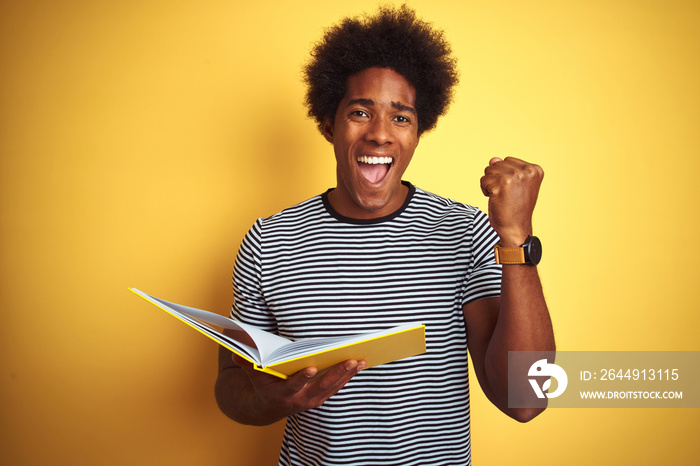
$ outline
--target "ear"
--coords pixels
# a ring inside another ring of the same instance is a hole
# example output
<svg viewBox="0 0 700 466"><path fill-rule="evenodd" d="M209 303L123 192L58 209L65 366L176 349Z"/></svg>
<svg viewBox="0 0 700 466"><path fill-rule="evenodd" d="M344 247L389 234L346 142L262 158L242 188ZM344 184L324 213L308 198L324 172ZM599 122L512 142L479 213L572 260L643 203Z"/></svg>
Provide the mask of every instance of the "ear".
<svg viewBox="0 0 700 466"><path fill-rule="evenodd" d="M333 124L328 117L324 117L323 119L322 128L322 132L326 140L332 144L333 144Z"/></svg>

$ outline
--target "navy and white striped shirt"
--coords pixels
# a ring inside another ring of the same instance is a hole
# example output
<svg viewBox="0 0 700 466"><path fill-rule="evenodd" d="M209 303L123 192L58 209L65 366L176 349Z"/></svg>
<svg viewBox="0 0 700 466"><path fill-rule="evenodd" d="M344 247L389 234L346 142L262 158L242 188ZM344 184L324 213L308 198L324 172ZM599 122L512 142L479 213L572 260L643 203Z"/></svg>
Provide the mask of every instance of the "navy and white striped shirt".
<svg viewBox="0 0 700 466"><path fill-rule="evenodd" d="M366 220L344 218L332 209L325 193L255 223L243 240L234 266L234 317L289 338L338 336L376 330L407 322L420 322L426 325L427 353L362 371L322 406L288 418L279 465L470 465L470 423L466 333L462 306L474 300L500 295L501 268L494 262L493 245L499 240L483 211L421 190L405 182L410 191L402 208L388 217Z"/></svg>

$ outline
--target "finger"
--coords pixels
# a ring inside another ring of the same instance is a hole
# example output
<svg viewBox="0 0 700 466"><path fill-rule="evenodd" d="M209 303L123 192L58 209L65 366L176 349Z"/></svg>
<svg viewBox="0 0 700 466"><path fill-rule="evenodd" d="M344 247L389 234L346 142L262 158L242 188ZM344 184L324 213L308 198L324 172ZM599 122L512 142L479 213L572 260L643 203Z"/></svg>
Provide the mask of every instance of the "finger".
<svg viewBox="0 0 700 466"><path fill-rule="evenodd" d="M320 406L347 384L358 372L366 367L366 361L363 360L359 361L350 360L336 365L320 373L305 385L299 393L306 401L307 409Z"/></svg>
<svg viewBox="0 0 700 466"><path fill-rule="evenodd" d="M504 160L497 158L493 158L489 161L489 165L483 170L485 175L494 175L512 174L516 170L518 166L513 162L511 158L507 158Z"/></svg>
<svg viewBox="0 0 700 466"><path fill-rule="evenodd" d="M529 163L519 158L518 158L510 156L506 157L505 157L504 161L510 163L512 163L518 165L526 165Z"/></svg>
<svg viewBox="0 0 700 466"><path fill-rule="evenodd" d="M295 394L299 392L307 386L313 378L317 375L318 371L315 367L307 367L294 374L286 380L285 386L285 390L289 395Z"/></svg>
<svg viewBox="0 0 700 466"><path fill-rule="evenodd" d="M513 157L508 157L501 163L497 166L505 173L518 177L518 179L535 179L541 181L544 176L544 170L538 165Z"/></svg>
<svg viewBox="0 0 700 466"><path fill-rule="evenodd" d="M515 157L506 157L499 166L503 168L508 168L513 170L517 172L521 172L529 176L536 176L542 178L544 174L543 170L540 166Z"/></svg>
<svg viewBox="0 0 700 466"><path fill-rule="evenodd" d="M490 193L488 188L486 184L485 176L482 176L480 180L480 187L484 196L488 197Z"/></svg>
<svg viewBox="0 0 700 466"><path fill-rule="evenodd" d="M483 175L480 180L480 185L482 192L486 197L490 197L499 194L500 188L498 182L499 178L495 175Z"/></svg>
<svg viewBox="0 0 700 466"><path fill-rule="evenodd" d="M317 395L322 396L329 397L340 389L361 370L366 366L366 361L349 360L331 367L314 381L314 385L313 389Z"/></svg>

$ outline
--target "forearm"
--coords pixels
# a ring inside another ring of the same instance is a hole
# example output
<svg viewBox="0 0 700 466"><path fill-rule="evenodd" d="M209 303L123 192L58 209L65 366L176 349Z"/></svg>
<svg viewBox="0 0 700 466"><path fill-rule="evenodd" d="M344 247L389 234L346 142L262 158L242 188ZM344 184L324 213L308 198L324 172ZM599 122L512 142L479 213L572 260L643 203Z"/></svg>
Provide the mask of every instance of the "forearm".
<svg viewBox="0 0 700 466"><path fill-rule="evenodd" d="M241 424L261 426L271 424L284 418L284 416L276 415L263 407L262 402L256 393L248 376L240 367L229 367L220 372L215 385L215 397L220 410L231 419Z"/></svg>
<svg viewBox="0 0 700 466"><path fill-rule="evenodd" d="M553 351L555 347L551 320L536 267L524 265L504 265L503 270L499 316L487 353L487 358L507 356L507 351Z"/></svg>
<svg viewBox="0 0 700 466"><path fill-rule="evenodd" d="M485 354L485 371L497 405L508 414L521 421L530 419L543 410L512 410L507 408L509 384L508 377L508 351L527 351L548 352L555 351L555 345L552 325L536 267L524 265L503 265L503 272L500 305L497 323ZM521 386L511 383L510 390L531 390L525 379Z"/></svg>

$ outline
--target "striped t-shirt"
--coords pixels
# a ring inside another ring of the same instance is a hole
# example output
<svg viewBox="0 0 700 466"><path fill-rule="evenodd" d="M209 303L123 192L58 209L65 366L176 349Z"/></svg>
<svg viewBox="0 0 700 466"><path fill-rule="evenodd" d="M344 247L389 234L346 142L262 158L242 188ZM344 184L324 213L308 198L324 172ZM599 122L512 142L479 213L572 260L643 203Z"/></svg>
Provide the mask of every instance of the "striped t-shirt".
<svg viewBox="0 0 700 466"><path fill-rule="evenodd" d="M466 333L462 306L477 299L499 296L501 271L493 257L493 245L499 240L483 211L424 191L406 183L410 190L404 205L391 216L368 220L347 219L331 209L326 192L265 219L258 219L242 241L234 269L234 317L289 338L338 336L382 329L410 321L426 324L427 353L362 371L322 406L288 418L279 465L470 465L470 423Z"/></svg>

